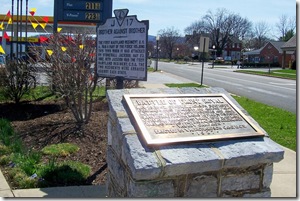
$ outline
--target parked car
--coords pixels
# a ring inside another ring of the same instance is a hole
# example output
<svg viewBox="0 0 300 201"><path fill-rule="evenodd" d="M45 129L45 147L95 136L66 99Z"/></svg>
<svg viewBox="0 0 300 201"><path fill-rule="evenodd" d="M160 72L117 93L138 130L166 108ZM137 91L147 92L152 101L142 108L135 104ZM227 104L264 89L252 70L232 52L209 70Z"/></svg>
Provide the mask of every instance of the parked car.
<svg viewBox="0 0 300 201"><path fill-rule="evenodd" d="M0 55L0 68L4 68L5 66L5 56L4 55Z"/></svg>
<svg viewBox="0 0 300 201"><path fill-rule="evenodd" d="M232 61L232 57L230 56L225 56L224 59L224 61L230 61L231 62Z"/></svg>
<svg viewBox="0 0 300 201"><path fill-rule="evenodd" d="M216 57L216 61L224 61L223 57Z"/></svg>
<svg viewBox="0 0 300 201"><path fill-rule="evenodd" d="M223 64L224 62L224 61L223 57L216 57L215 62L216 63Z"/></svg>

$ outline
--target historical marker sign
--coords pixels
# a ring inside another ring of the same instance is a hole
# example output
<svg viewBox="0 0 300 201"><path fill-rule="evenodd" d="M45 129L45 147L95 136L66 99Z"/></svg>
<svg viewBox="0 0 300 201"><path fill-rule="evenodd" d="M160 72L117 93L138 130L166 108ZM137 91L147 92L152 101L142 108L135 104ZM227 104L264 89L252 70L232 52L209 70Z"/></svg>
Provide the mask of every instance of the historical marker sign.
<svg viewBox="0 0 300 201"><path fill-rule="evenodd" d="M266 134L252 123L250 119L239 109L223 94L219 94L197 95L193 94L175 95L159 95L154 94L150 95L123 95L128 105L139 131L143 136L147 143L151 145L179 142L201 141L223 139L259 136L263 136Z"/></svg>
<svg viewBox="0 0 300 201"><path fill-rule="evenodd" d="M138 21L136 16L127 16L129 10L125 9L120 10L114 10L115 16L116 17L107 19L106 23L97 27L97 72L100 77L115 78L123 77L123 79L136 80L147 80L147 44L149 21Z"/></svg>

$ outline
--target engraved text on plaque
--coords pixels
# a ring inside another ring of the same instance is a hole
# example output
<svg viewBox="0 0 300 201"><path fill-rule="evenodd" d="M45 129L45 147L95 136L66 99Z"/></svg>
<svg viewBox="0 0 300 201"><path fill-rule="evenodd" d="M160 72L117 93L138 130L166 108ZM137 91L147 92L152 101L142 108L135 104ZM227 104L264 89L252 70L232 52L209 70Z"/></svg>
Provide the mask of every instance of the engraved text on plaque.
<svg viewBox="0 0 300 201"><path fill-rule="evenodd" d="M135 120L140 131L148 144L161 144L175 142L213 140L218 139L257 136L263 136L264 134L261 130L254 125L250 123L250 119L245 115L223 94L195 95L196 94L173 95L159 95L123 95Z"/></svg>

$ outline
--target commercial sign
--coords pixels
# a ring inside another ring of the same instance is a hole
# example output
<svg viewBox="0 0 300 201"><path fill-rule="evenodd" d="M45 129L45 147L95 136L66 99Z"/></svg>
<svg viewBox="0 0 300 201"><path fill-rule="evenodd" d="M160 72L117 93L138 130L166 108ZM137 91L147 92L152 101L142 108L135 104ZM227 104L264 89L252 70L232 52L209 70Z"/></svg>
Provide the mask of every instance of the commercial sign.
<svg viewBox="0 0 300 201"><path fill-rule="evenodd" d="M136 16L127 16L129 10L125 9L114 11L116 17L107 19L104 25L99 25L97 29L97 72L99 77L115 78L122 77L123 79L134 80L147 80L147 44L149 21L138 21Z"/></svg>
<svg viewBox="0 0 300 201"><path fill-rule="evenodd" d="M107 18L111 17L112 9L112 0L55 0L54 9L54 16L55 20L60 21L73 21L84 22L99 23L103 23Z"/></svg>
<svg viewBox="0 0 300 201"><path fill-rule="evenodd" d="M27 42L32 43L37 43L39 42L39 38L37 37L27 37ZM19 42L26 42L26 37L19 37L18 40ZM13 40L13 39L10 35L9 40L5 40L7 41L11 41L16 42L17 40ZM1 43L4 37L0 37L0 41Z"/></svg>

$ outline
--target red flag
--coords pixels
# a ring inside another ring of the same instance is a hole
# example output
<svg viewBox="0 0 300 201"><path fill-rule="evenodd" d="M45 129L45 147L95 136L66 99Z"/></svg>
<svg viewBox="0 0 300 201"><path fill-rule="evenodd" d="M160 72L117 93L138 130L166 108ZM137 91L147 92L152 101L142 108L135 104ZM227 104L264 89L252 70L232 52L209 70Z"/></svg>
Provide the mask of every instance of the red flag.
<svg viewBox="0 0 300 201"><path fill-rule="evenodd" d="M73 38L71 36L67 36L67 40L72 41L73 41Z"/></svg>
<svg viewBox="0 0 300 201"><path fill-rule="evenodd" d="M4 38L8 40L10 39L6 32L4 32Z"/></svg>
<svg viewBox="0 0 300 201"><path fill-rule="evenodd" d="M11 18L10 10L9 10L6 15L7 17Z"/></svg>
<svg viewBox="0 0 300 201"><path fill-rule="evenodd" d="M48 38L43 36L40 36L40 42L42 43L48 40Z"/></svg>
<svg viewBox="0 0 300 201"><path fill-rule="evenodd" d="M29 13L30 13L33 17L36 11L36 8L32 8Z"/></svg>
<svg viewBox="0 0 300 201"><path fill-rule="evenodd" d="M48 23L49 19L49 17L47 16L42 18L44 22Z"/></svg>

